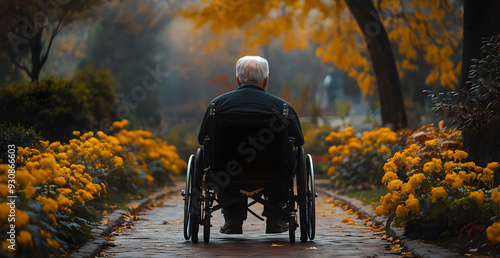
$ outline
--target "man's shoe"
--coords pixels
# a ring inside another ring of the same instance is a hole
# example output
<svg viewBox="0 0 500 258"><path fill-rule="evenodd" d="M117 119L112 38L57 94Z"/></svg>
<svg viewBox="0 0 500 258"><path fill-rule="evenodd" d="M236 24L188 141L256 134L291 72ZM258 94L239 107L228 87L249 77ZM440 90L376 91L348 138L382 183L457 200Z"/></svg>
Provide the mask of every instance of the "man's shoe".
<svg viewBox="0 0 500 258"><path fill-rule="evenodd" d="M266 223L266 234L278 233L282 233L288 231L289 227L288 223L280 219L267 218Z"/></svg>
<svg viewBox="0 0 500 258"><path fill-rule="evenodd" d="M239 219L232 218L232 219L227 220L223 226L221 226L220 231L221 233L226 234L242 234L242 228L243 220Z"/></svg>

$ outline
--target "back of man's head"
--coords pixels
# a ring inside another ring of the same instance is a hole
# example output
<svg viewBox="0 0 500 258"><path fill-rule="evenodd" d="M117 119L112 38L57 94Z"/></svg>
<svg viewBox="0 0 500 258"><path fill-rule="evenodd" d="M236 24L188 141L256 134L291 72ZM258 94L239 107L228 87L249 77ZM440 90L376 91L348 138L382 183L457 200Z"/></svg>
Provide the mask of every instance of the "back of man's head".
<svg viewBox="0 0 500 258"><path fill-rule="evenodd" d="M269 66L267 60L259 56L244 56L237 61L236 66L236 74L241 84L253 84L262 85L269 74Z"/></svg>

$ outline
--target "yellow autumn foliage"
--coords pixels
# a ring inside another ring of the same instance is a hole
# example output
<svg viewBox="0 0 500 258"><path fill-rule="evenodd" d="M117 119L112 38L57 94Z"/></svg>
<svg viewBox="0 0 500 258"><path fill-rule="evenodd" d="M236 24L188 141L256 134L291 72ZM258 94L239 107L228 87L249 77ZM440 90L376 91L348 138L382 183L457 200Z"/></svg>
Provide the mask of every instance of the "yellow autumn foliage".
<svg viewBox="0 0 500 258"><path fill-rule="evenodd" d="M325 1L285 0L267 1L263 0L245 1L222 0L212 1L204 0L201 4L193 5L180 10L177 14L194 23L196 29L207 24L216 37L226 32L238 31L243 37L243 42L250 48L266 45L275 39L279 39L284 50L306 47L313 43L318 57L324 63L332 63L355 79L364 95L372 95L375 91L375 80L370 61L367 57L367 43L362 40L364 31L361 30L352 15L345 1ZM442 1L418 1L404 2L392 0L379 2L378 16L381 20L390 41L397 44L397 51L404 59L398 63L399 72L402 76L404 70L413 71L418 70L416 63L421 55L432 68L424 81L428 84L436 83L453 89L458 80L461 68L460 60L455 60L453 56L458 50L458 40L462 34L459 26L455 26L462 18L462 9L455 10L448 0ZM212 41L208 43L212 49L217 45Z"/></svg>

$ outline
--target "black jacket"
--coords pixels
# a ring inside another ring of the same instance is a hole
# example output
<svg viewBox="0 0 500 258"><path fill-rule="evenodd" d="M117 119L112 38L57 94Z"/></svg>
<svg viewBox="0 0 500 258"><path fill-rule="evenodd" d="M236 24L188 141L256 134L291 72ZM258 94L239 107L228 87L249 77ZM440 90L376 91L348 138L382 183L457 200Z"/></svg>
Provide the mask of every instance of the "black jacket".
<svg viewBox="0 0 500 258"><path fill-rule="evenodd" d="M295 145L299 147L304 144L304 138L302 133L301 126L298 116L292 106L288 102L265 91L261 86L248 84L239 87L233 91L219 96L210 102L215 104L216 108L216 112L223 114L223 113L240 114L277 114L282 113L283 107L283 103L287 103L289 110L289 116L291 121L290 136L295 137ZM207 125L210 109L210 103L209 105L203 119L198 136L198 141L202 146L205 137L209 132L208 123Z"/></svg>

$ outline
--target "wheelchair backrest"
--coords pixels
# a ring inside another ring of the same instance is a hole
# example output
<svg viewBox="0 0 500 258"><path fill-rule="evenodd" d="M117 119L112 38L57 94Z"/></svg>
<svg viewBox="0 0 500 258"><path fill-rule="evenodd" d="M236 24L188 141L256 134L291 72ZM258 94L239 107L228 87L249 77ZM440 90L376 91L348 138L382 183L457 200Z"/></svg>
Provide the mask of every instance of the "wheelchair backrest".
<svg viewBox="0 0 500 258"><path fill-rule="evenodd" d="M220 187L233 186L250 189L254 186L259 187L283 184L287 184L293 173L293 142L288 136L288 126L290 121L286 112L274 114L222 114L215 112L209 116L210 129L209 140L205 145L205 162L209 167L210 172L207 176Z"/></svg>

